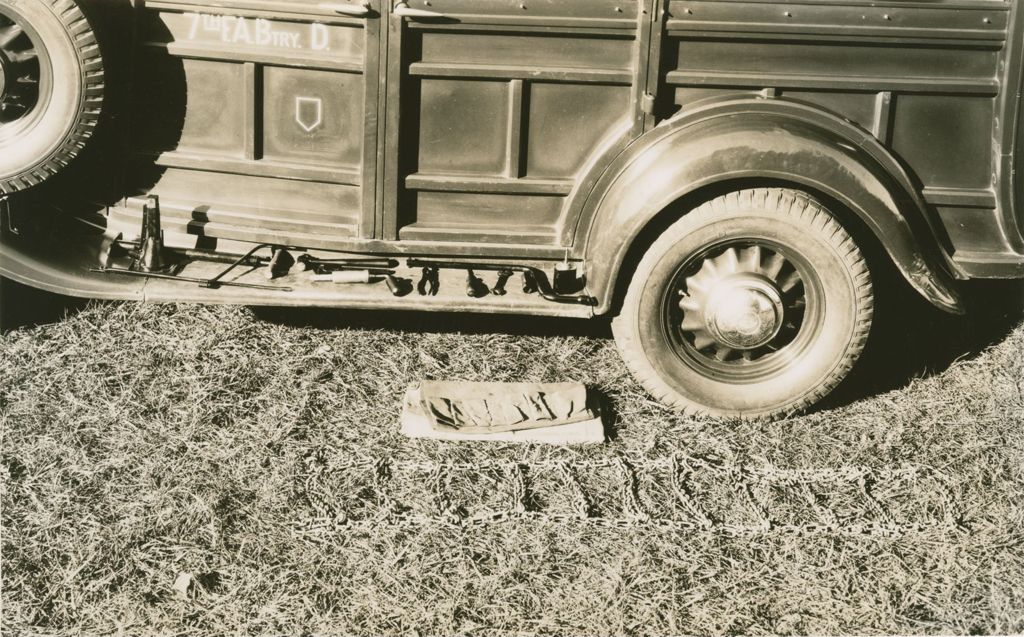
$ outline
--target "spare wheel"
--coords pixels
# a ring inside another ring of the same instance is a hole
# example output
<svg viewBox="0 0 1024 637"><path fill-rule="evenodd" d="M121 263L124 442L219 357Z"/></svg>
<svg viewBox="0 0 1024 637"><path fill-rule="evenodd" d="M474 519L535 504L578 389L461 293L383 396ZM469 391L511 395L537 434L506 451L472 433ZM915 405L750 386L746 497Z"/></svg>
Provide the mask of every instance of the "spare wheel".
<svg viewBox="0 0 1024 637"><path fill-rule="evenodd" d="M0 0L0 195L21 190L37 184L58 172L83 148L98 122L103 100L103 66L95 35L80 7L73 0Z"/></svg>

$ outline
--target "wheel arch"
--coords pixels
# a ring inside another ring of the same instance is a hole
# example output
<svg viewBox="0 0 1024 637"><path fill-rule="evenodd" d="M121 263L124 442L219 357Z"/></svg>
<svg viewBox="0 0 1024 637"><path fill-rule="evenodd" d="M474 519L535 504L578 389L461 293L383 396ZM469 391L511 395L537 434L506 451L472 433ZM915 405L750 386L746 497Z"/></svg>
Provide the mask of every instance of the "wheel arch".
<svg viewBox="0 0 1024 637"><path fill-rule="evenodd" d="M633 260L662 228L701 203L731 190L757 185L774 185L803 190L839 206L837 212L848 224L855 218L879 244L907 281L931 303L948 312L964 311L943 249L944 233L933 223L914 185L893 156L869 133L848 122L810 106L777 99L738 99L709 104L670 120L636 142L612 163L588 198L575 229L574 245L580 245L585 259L588 289L600 300L597 313L610 313L615 307L616 293Z"/></svg>

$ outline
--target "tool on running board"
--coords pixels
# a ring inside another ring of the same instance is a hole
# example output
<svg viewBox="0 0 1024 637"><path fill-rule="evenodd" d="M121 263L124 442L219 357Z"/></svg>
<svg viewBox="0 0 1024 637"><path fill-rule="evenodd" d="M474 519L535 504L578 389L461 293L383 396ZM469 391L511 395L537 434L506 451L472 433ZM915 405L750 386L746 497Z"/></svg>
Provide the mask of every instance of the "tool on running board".
<svg viewBox="0 0 1024 637"><path fill-rule="evenodd" d="M275 286L229 281L217 281L214 285L210 285L211 280L191 277L153 272L149 272L108 267L90 268L91 272L115 274L145 278L167 280L192 283L198 283L201 287L214 288L221 286L227 286L288 292L292 291L292 287Z"/></svg>
<svg viewBox="0 0 1024 637"><path fill-rule="evenodd" d="M559 294L570 294L578 292L581 288L581 281L575 264L570 263L566 260L555 264L552 285L554 291Z"/></svg>
<svg viewBox="0 0 1024 637"><path fill-rule="evenodd" d="M386 260L381 260L377 261L370 261L355 263L336 263L332 262L324 263L310 263L303 269L318 274L324 274L336 271L347 270L358 270L362 269L377 270L392 270L396 264Z"/></svg>
<svg viewBox="0 0 1024 637"><path fill-rule="evenodd" d="M191 261L198 260L228 264L233 263L244 255L197 248L180 248L165 246L164 252L178 259ZM137 241L123 239L121 233L109 238L105 238L101 250L100 262L103 267L108 267L112 259L139 250L139 242ZM240 264L255 268L267 265L270 257L252 256L245 260Z"/></svg>
<svg viewBox="0 0 1024 637"><path fill-rule="evenodd" d="M320 258L307 253L300 255L297 259L297 263L301 271L307 271L311 270L321 273L335 269L352 269L369 268L390 269L398 266L398 260L374 257L360 258Z"/></svg>
<svg viewBox="0 0 1024 637"><path fill-rule="evenodd" d="M285 275L295 262L295 258L286 250L280 247L274 247L264 276L269 280Z"/></svg>
<svg viewBox="0 0 1024 637"><path fill-rule="evenodd" d="M409 280L395 276L394 271L386 269L369 269L357 270L345 269L312 274L310 280L314 282L326 282L340 284L365 284L383 280L393 296L399 297L408 294L412 289L412 284Z"/></svg>
<svg viewBox="0 0 1024 637"><path fill-rule="evenodd" d="M467 270L467 295L472 298L479 298L489 294L489 287L471 270Z"/></svg>
<svg viewBox="0 0 1024 637"><path fill-rule="evenodd" d="M140 248L133 264L145 272L151 272L164 269L168 265L164 252L164 234L161 228L159 198L155 195L150 195L142 210L142 229L140 241Z"/></svg>
<svg viewBox="0 0 1024 637"><path fill-rule="evenodd" d="M522 273L523 277L523 284L522 289L525 294L532 294L538 292L539 287L537 278L534 272L530 271L525 271Z"/></svg>
<svg viewBox="0 0 1024 637"><path fill-rule="evenodd" d="M372 274L369 270L364 269L362 270L339 270L320 274L315 273L310 276L311 282L324 282L342 284L361 284L370 283Z"/></svg>
<svg viewBox="0 0 1024 637"><path fill-rule="evenodd" d="M273 250L283 250L282 246L278 246L271 244L258 244L249 251L234 261L225 269L210 279L200 281L200 287L215 288L225 283L221 280L238 266L243 264L254 256L256 252L264 248L270 248Z"/></svg>
<svg viewBox="0 0 1024 637"><path fill-rule="evenodd" d="M399 297L407 295L412 291L413 285L411 280L395 276L394 274L385 274L384 277L386 284L393 296Z"/></svg>
<svg viewBox="0 0 1024 637"><path fill-rule="evenodd" d="M491 293L496 296L503 296L507 294L506 286L509 279L513 276L513 271L506 269L500 271L497 279L494 285L491 289Z"/></svg>
<svg viewBox="0 0 1024 637"><path fill-rule="evenodd" d="M545 299L553 302L566 303L572 303L592 306L597 304L597 299L591 296L581 294L575 295L560 293L552 288L544 271L538 268L524 265L504 263L445 261L427 259L411 258L406 261L409 268L422 267L425 278L428 271L433 272L436 279L436 272L440 269L453 269L502 272L506 271L519 272L523 274L523 292L528 293L537 292ZM424 280L420 281L420 293L424 294Z"/></svg>
<svg viewBox="0 0 1024 637"><path fill-rule="evenodd" d="M420 295L427 295L436 296L439 290L439 273L436 267L426 266L422 268L421 278L417 285L417 290Z"/></svg>

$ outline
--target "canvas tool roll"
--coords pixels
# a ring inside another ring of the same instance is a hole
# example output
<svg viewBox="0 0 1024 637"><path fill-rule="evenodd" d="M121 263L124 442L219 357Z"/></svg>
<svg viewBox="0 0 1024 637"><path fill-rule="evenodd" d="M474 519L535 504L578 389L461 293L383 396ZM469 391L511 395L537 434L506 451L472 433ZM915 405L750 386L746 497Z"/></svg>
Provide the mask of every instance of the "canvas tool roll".
<svg viewBox="0 0 1024 637"><path fill-rule="evenodd" d="M462 433L495 433L569 424L594 419L597 413L588 406L586 386L578 383L519 383L440 381L423 381L420 386L419 405L435 430Z"/></svg>

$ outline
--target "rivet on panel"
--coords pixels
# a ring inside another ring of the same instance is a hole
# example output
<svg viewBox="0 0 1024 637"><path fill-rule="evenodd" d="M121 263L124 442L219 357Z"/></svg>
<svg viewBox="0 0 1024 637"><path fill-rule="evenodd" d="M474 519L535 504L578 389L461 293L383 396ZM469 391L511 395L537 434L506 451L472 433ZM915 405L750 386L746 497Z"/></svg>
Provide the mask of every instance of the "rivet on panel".
<svg viewBox="0 0 1024 637"><path fill-rule="evenodd" d="M792 13L789 11L785 11L784 14L785 17L792 17Z"/></svg>

